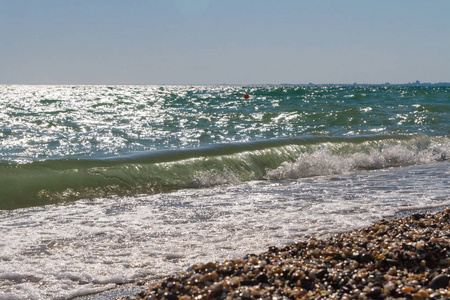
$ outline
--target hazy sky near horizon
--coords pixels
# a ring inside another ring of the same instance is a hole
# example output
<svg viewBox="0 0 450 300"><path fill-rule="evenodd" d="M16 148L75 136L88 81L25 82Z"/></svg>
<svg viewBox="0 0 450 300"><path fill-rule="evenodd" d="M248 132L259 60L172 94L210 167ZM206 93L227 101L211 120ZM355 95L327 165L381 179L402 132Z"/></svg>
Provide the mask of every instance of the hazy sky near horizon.
<svg viewBox="0 0 450 300"><path fill-rule="evenodd" d="M380 0L376 1L360 0L120 0L0 0L0 84L193 84L338 83L402 83L415 81L434 82L450 81L450 0Z"/></svg>

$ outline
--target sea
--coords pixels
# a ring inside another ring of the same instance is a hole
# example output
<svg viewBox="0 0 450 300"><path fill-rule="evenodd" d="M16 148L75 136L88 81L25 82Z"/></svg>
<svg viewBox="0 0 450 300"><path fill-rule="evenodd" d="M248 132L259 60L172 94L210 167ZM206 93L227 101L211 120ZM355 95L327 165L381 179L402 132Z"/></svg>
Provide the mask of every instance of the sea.
<svg viewBox="0 0 450 300"><path fill-rule="evenodd" d="M0 299L70 299L104 291L145 280L152 281L181 271L196 263L231 259L312 238L323 238L369 225L379 220L417 212L450 208L450 87L433 85L272 85L250 86L228 85L205 86L161 85L86 86L0 85Z"/></svg>

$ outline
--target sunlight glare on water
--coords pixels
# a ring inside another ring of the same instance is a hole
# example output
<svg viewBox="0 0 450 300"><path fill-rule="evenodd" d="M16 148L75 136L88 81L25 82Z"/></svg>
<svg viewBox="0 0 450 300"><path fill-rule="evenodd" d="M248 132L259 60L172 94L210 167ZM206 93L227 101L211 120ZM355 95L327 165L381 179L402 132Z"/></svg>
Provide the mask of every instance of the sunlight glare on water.
<svg viewBox="0 0 450 300"><path fill-rule="evenodd" d="M157 278L183 270L195 263L240 257L247 253L261 252L273 245L279 246L312 236L323 237L371 224L377 220L416 210L438 209L449 206L450 169L448 163L450 155L450 88L442 86L225 86L0 86L0 299L66 299L111 288L119 284Z"/></svg>
<svg viewBox="0 0 450 300"><path fill-rule="evenodd" d="M314 86L292 87L265 86L261 87L219 86L0 86L0 93L3 98L0 104L0 161L25 161L63 158L97 158L121 155L132 152L168 149L193 148L211 144L249 141L297 136L307 134L333 136L371 134L375 133L390 134L418 133L442 135L448 134L448 96L446 90L427 89L428 94L417 96L405 87L391 87L389 91L382 87L318 87ZM442 97L430 104L424 105L420 97L433 97L434 93ZM249 91L253 97L244 100L241 96ZM345 97L351 92L356 93L354 98Z"/></svg>

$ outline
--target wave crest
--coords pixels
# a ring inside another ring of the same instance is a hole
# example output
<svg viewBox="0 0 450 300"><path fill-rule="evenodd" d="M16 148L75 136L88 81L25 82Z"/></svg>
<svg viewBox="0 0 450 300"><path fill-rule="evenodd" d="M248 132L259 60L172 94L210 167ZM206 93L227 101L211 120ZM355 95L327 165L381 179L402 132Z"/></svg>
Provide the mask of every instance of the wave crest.
<svg viewBox="0 0 450 300"><path fill-rule="evenodd" d="M450 145L434 142L426 141L427 146L416 140L414 144L408 143L383 143L380 148L372 148L369 153L360 153L362 152L339 154L334 154L332 149L329 146L312 153L303 153L297 158L295 162L283 162L277 169L268 171L264 178L271 180L295 179L314 176L325 175L342 174L360 170L368 170L383 169L395 167L404 167L413 165L424 164L447 160L450 155Z"/></svg>

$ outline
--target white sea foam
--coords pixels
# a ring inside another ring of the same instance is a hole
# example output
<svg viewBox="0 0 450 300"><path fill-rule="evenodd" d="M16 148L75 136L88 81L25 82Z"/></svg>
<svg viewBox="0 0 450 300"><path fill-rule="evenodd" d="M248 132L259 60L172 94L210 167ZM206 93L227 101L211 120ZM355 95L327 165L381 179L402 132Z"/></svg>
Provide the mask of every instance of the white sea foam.
<svg viewBox="0 0 450 300"><path fill-rule="evenodd" d="M84 200L64 205L57 205L0 212L0 257L2 257L0 275L0 299L68 299L112 288L120 284L153 278L184 270L194 263L227 259L264 251L271 245L279 246L311 236L321 237L368 225L380 218L393 217L396 213L410 210L436 208L450 206L450 168L447 162L426 165L305 178L299 180L277 181L254 181L239 185L198 190L182 190L174 193L145 196Z"/></svg>
<svg viewBox="0 0 450 300"><path fill-rule="evenodd" d="M343 174L358 170L383 169L393 167L402 167L421 164L426 164L446 160L450 157L450 143L443 144L432 142L434 144L425 146L418 144L414 146L397 144L389 146L388 144L384 147L380 149L371 149L369 153L360 152L348 154L333 154L333 150L326 147L321 150L311 153L302 153L294 163L284 162L277 169L269 171L265 177L272 180L290 179L294 179L313 176L337 174Z"/></svg>
<svg viewBox="0 0 450 300"><path fill-rule="evenodd" d="M100 287L96 287L92 284L87 284L78 289L64 293L62 293L54 299L72 299L72 298L84 296L102 292L109 290L115 287L117 285L113 284L106 284Z"/></svg>

